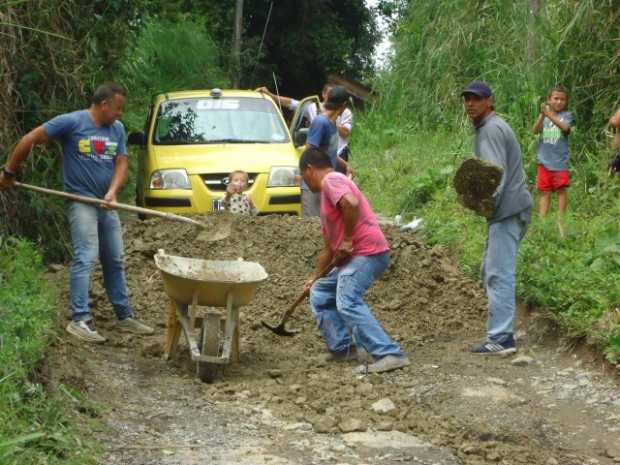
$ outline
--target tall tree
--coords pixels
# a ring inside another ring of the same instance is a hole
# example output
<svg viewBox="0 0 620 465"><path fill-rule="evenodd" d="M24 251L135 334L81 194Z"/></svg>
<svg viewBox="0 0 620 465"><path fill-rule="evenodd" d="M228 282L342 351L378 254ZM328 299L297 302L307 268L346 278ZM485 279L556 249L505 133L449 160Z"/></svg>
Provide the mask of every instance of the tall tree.
<svg viewBox="0 0 620 465"><path fill-rule="evenodd" d="M233 38L232 54L233 56L233 87L238 87L240 83L241 73L241 40L242 30L243 8L243 0L236 0L235 14Z"/></svg>
<svg viewBox="0 0 620 465"><path fill-rule="evenodd" d="M244 45L241 55L241 67L244 72L240 85L249 88L262 83L269 84L273 72L278 76L282 92L298 96L318 92L330 73L342 73L358 79L373 71L372 55L378 36L375 15L377 11L369 8L363 0L245 0L243 13L244 33ZM198 9L206 14L207 26L218 42L226 49L231 36L234 11L229 0L204 0L194 3L194 13ZM273 3L273 7L270 17L268 12ZM263 53L257 57L259 48Z"/></svg>
<svg viewBox="0 0 620 465"><path fill-rule="evenodd" d="M539 42L538 37L539 33L538 28L539 17L543 0L527 0L529 4L528 31L527 43L528 65L533 66L538 56L538 46Z"/></svg>

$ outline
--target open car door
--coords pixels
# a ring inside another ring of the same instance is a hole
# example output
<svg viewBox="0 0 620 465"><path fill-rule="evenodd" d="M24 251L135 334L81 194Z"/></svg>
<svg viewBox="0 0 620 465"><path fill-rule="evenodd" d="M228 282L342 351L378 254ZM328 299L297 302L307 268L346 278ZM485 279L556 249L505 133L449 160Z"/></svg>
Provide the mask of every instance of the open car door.
<svg viewBox="0 0 620 465"><path fill-rule="evenodd" d="M296 109L289 128L293 138L293 142L299 154L303 152L307 137L309 128L314 118L320 111L320 101L318 96L309 96L300 101L299 105Z"/></svg>

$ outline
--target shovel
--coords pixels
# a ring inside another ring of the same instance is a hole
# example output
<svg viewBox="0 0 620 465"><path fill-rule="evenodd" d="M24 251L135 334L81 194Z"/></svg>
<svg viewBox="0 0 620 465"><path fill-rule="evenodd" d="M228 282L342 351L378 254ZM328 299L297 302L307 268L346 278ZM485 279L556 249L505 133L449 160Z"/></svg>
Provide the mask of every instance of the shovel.
<svg viewBox="0 0 620 465"><path fill-rule="evenodd" d="M153 216L159 217L167 220L188 223L204 229L208 226L195 220L179 215L168 213L116 202L108 202L102 199L88 197L27 184L16 181L13 183L19 187L45 194L60 196L71 200L93 205L104 206L112 209L123 210Z"/></svg>
<svg viewBox="0 0 620 465"><path fill-rule="evenodd" d="M289 337L298 333L299 331L286 330L285 324L296 308L309 294L309 289L303 292L296 300L283 314L279 323L275 326L271 325L264 321L261 322L263 326L271 331L276 335ZM333 259L326 267L321 270L319 274L312 282L312 284L327 274L335 264Z"/></svg>

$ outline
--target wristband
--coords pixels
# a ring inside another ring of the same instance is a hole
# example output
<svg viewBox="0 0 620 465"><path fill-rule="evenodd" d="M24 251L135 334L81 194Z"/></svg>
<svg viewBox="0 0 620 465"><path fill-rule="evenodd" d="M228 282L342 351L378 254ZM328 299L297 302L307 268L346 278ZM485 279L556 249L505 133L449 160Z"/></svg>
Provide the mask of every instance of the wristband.
<svg viewBox="0 0 620 465"><path fill-rule="evenodd" d="M9 178L15 178L17 173L8 169L7 168L6 166L2 168L2 170L4 177Z"/></svg>

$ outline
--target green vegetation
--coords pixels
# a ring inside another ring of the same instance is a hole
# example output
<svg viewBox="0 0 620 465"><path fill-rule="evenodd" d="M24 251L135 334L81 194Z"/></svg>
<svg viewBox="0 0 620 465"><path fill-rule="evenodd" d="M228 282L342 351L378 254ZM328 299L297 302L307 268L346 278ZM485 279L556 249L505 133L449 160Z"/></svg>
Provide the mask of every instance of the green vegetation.
<svg viewBox="0 0 620 465"><path fill-rule="evenodd" d="M539 13L528 15L528 2L489 0L479 3L479 11L473 16L466 0L429 2L413 2L396 27L396 54L392 68L374 83L380 97L379 104L358 119L353 139L354 162L360 172L359 181L381 212L424 217L426 240L448 245L459 255L463 269L473 275L477 274L486 231L483 220L457 206L451 178L461 160L472 155L471 131L460 98L460 89L473 78L484 78L495 90L498 112L511 124L522 144L526 172L533 192L536 167L536 137L529 132L548 87L561 81L570 91L569 109L575 113L579 125L571 136L572 186L569 192L569 214L563 219L567 237L560 239L553 212L544 222L535 216L520 251L517 289L522 299L550 310L569 337L584 339L600 348L611 362L620 360L620 201L620 181L608 177L606 167L612 152L603 128L617 105L615 91L620 83L619 54L611 45L620 30L619 13L612 2L545 1Z"/></svg>
<svg viewBox="0 0 620 465"><path fill-rule="evenodd" d="M80 438L80 434L69 419L68 404L76 402L76 394L72 394L63 386L51 394L44 386L46 381L45 376L36 374L53 333L53 326L56 320L55 296L43 279L41 257L32 245L26 241L0 236L0 445L0 463L10 465L56 464L77 465L92 463L93 445Z"/></svg>
<svg viewBox="0 0 620 465"><path fill-rule="evenodd" d="M151 94L176 89L228 86L234 65L229 53L235 2L180 0L65 0L57 2L13 0L0 3L0 70L0 166L21 135L59 114L87 107L94 88L103 81L118 80L128 88L129 98L123 120L128 131L142 129ZM54 295L43 284L39 251L47 261L65 261L69 255L68 227L62 199L21 191L0 193L0 383L0 465L67 464L92 463L92 446L82 441L66 405L84 401L62 386L50 394L36 376L51 337L56 312ZM269 2L245 1L241 58L243 88L272 82L272 72L277 76L281 92L299 95L318 92L330 72L345 72L359 77L373 69L369 55L376 40L375 17L362 0L331 1L317 8L314 2L273 2L273 10L269 16ZM19 174L24 182L62 190L59 146L36 147ZM133 200L135 176L130 176L130 183L120 200ZM331 38L339 36L335 47ZM130 167L135 172L135 158Z"/></svg>

